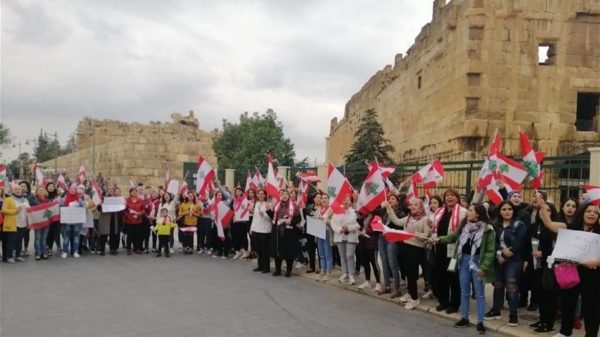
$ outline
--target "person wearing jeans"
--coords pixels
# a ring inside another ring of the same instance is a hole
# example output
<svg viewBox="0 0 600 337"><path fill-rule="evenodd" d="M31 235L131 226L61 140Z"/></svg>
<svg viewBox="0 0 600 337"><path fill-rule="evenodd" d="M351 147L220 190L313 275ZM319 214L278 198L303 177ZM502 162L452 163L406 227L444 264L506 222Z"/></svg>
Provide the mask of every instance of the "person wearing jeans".
<svg viewBox="0 0 600 337"><path fill-rule="evenodd" d="M383 235L379 235L378 246L379 253L382 263L382 267L384 288L376 292L379 295L391 293L390 298L401 297L400 284L399 249L399 242L394 243L386 241ZM397 196L391 193L388 197L386 208L376 210L372 213L379 215L381 212L382 221L389 227L393 229L402 229L389 220L388 212L385 211L387 207L391 208L395 214L397 218L403 218L405 215L399 206L399 201ZM393 290L390 287L390 280L392 284Z"/></svg>
<svg viewBox="0 0 600 337"><path fill-rule="evenodd" d="M342 205L345 211L341 214L333 214L331 221L331 227L334 234L334 241L337 245L340 256L342 269L342 274L338 281L342 283L348 278L351 285L355 284L355 279L353 273L355 270L355 250L359 241L358 234L360 227L357 221L356 212L351 206L352 204L352 200L350 195L345 197Z"/></svg>
<svg viewBox="0 0 600 337"><path fill-rule="evenodd" d="M315 280L320 281L327 282L333 269L333 251L331 243L332 232L331 231L330 225L332 213L329 207L328 208L329 202L328 195L323 193L317 193L314 197L314 208L312 214L312 216L325 222L326 226L326 238L322 238L316 237L316 244L319 257L320 273Z"/></svg>
<svg viewBox="0 0 600 337"><path fill-rule="evenodd" d="M440 242L444 244L456 243L450 268L457 269L453 265L458 267L461 296L460 310L461 319L453 325L459 328L465 328L469 326L469 314L471 287L473 285L477 303L477 331L484 334L486 330L483 323L485 311L484 281L491 282L496 279L493 264L496 249L496 233L493 226L489 224L489 219L485 207L480 204L474 204L469 207L466 218L456 231L442 237L430 239L434 242Z"/></svg>

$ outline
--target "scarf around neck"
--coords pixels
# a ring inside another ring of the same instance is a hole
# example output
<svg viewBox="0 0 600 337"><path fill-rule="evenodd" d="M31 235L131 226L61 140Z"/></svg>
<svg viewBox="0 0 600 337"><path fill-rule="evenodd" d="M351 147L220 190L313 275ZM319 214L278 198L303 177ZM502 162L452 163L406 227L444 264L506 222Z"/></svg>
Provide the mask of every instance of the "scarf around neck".
<svg viewBox="0 0 600 337"><path fill-rule="evenodd" d="M471 256L475 255L476 251L481 245L483 234L485 230L485 224L480 221L475 222L467 221L460 235L458 251L460 255L462 252L462 248L470 239L471 243Z"/></svg>
<svg viewBox="0 0 600 337"><path fill-rule="evenodd" d="M452 208L452 212L449 227L449 232L455 232L458 227L460 223L460 212L461 208L458 203ZM440 222L446 211L447 206L443 206L435 211L434 220L434 232L437 232Z"/></svg>
<svg viewBox="0 0 600 337"><path fill-rule="evenodd" d="M286 201L288 202L279 201L276 205L274 211L273 224L276 224L276 221L281 219L293 217L294 213L294 204L295 203L290 200ZM280 213L282 205L282 203L287 203L287 205L284 204L285 209L285 213L283 217L282 217Z"/></svg>

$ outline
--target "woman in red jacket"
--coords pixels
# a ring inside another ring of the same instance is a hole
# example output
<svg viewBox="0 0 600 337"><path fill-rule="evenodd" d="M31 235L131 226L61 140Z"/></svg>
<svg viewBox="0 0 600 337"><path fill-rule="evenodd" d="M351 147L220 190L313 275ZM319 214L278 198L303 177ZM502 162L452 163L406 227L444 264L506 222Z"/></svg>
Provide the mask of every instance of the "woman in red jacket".
<svg viewBox="0 0 600 337"><path fill-rule="evenodd" d="M138 191L134 188L130 188L130 195L126 200L126 206L124 218L124 222L127 234L127 255L132 255L132 244L136 254L142 254L142 243L144 231L143 232L144 206L144 200L138 197Z"/></svg>

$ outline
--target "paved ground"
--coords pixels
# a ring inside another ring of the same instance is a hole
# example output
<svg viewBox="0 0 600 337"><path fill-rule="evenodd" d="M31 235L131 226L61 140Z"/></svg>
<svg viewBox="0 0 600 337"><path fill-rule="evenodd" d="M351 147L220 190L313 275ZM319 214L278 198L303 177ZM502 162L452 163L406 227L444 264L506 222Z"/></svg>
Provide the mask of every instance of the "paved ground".
<svg viewBox="0 0 600 337"><path fill-rule="evenodd" d="M475 329L456 329L451 326L452 322L423 312L405 310L394 303L324 285L303 277L296 276L289 279L252 272L250 263L217 259L204 256L184 256L176 253L172 258L156 258L151 255L135 256L86 256L79 259L70 258L66 260L55 257L48 261L29 261L14 265L0 264L0 337L61 336L119 337L140 336L180 337L187 336L276 336L355 337L388 336L477 336Z"/></svg>

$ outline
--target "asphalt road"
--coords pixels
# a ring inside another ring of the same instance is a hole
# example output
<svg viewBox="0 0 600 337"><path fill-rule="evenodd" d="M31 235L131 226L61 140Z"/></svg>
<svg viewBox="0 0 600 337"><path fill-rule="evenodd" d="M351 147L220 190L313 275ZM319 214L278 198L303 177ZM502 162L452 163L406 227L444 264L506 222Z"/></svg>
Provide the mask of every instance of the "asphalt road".
<svg viewBox="0 0 600 337"><path fill-rule="evenodd" d="M451 322L424 313L408 311L398 305L328 286L300 277L284 278L253 272L247 263L195 255L187 256L176 254L170 258L156 258L152 255L86 256L79 259L62 259L54 257L47 261L35 261L30 257L28 261L14 265L0 264L0 336L5 337L103 337L142 336L146 337L225 336L295 337L300 336L330 337L419 336L476 336L475 328L455 329Z"/></svg>

